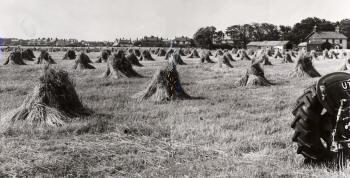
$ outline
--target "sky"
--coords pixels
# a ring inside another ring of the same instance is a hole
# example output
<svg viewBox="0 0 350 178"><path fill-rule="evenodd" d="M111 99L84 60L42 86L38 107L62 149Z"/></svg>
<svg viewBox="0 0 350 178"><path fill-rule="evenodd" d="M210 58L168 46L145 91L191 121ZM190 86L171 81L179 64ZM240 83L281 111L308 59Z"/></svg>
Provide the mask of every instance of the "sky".
<svg viewBox="0 0 350 178"><path fill-rule="evenodd" d="M24 39L30 39L42 37L65 38L73 38L81 40L103 40L114 41L114 39L123 37L133 39L140 38L151 35L167 38L173 38L176 36L185 36L192 37L199 27L214 26L219 30L224 30L231 25L256 22L260 23L265 22L277 25L292 25L304 18L309 17L315 17L324 18L331 21L339 21L345 18L350 18L350 14L348 9L350 6L350 0L231 0L0 0L0 38L5 38L12 37Z"/></svg>

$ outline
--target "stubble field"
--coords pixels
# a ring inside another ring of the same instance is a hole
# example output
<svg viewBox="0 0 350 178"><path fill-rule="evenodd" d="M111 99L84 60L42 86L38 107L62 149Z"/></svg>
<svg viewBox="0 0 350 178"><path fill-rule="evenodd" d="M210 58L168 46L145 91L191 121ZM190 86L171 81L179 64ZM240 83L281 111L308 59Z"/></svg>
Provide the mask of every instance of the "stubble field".
<svg viewBox="0 0 350 178"><path fill-rule="evenodd" d="M72 69L74 61L61 60L64 52L49 53L58 64L52 67L66 70L75 83L76 89L84 105L94 111L93 115L77 119L72 123L61 128L48 130L35 130L20 128L10 130L0 136L0 177L33 175L49 177L66 176L70 177L85 176L166 177L298 177L330 177L345 176L350 171L334 172L324 167L312 167L303 165L303 157L296 154L296 145L291 142L293 131L290 127L292 119L291 109L297 97L301 95L304 89L318 79L292 78L288 76L296 64L282 64L280 59L271 59L273 65L264 67L266 78L276 84L269 87L235 87L234 82L242 77L251 61L240 61L232 62L234 69L219 69L213 64L200 64L199 59L183 58L187 65L177 67L182 85L187 93L201 99L175 101L166 103L138 102L130 97L145 88L155 71L166 62L163 57L154 57L156 61L140 61L145 67L133 67L143 78L105 79L101 77L107 64L93 64L96 70L76 71ZM41 73L42 66L27 62L26 66L0 66L0 116L21 105L26 96L31 93ZM345 59L337 60L314 61L315 67L322 75L339 70ZM100 53L88 53L94 62ZM0 58L0 63L10 54L4 53ZM40 54L35 52L36 57Z"/></svg>

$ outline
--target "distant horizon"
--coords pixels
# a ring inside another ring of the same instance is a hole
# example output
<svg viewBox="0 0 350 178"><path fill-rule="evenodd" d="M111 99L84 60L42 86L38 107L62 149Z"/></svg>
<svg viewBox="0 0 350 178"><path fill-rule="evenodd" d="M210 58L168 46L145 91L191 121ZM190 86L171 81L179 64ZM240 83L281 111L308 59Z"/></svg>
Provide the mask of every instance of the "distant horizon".
<svg viewBox="0 0 350 178"><path fill-rule="evenodd" d="M166 39L173 39L176 37L172 38L167 38L159 36L149 35L145 35L139 38L134 38L136 39L131 38L119 37L112 40L88 40L75 38L71 37L65 38L57 38L61 40L64 39L68 40L70 39L74 39L80 41L107 41L111 42L116 40L117 39L130 40L130 38L133 42L135 40L144 38L145 36L150 37L152 36L161 38ZM55 39L57 37L45 37L29 38L27 39L15 37L0 37L0 39L14 39L27 40L31 40L41 38L39 39L45 38L43 39L51 38ZM192 38L192 36L188 36L186 37ZM181 36L175 36L178 37L183 37ZM185 37L187 36L182 36Z"/></svg>
<svg viewBox="0 0 350 178"><path fill-rule="evenodd" d="M192 38L194 33L201 27L210 26L214 26L219 30L225 31L225 29L231 25L253 23L269 23L277 25L286 25L291 26L305 18L310 17L316 17L334 22L350 17L347 8L350 4L349 0L341 0L334 2L330 0L310 0L306 2L303 0L296 0L292 2L287 0L237 0L233 1L229 0L219 0L215 1L207 0L101 0L97 1L75 0L3 0L0 4L0 12L2 28L0 28L0 38L15 38L27 40L31 39L44 38L75 39L87 41L114 41L115 39L122 38L135 40L148 36L156 36L171 39L178 37L184 36Z"/></svg>

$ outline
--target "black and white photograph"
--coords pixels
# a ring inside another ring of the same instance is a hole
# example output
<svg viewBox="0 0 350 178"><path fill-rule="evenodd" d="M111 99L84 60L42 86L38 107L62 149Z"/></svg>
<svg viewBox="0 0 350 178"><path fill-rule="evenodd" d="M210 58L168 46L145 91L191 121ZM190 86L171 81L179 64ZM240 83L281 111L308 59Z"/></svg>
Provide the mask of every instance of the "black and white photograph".
<svg viewBox="0 0 350 178"><path fill-rule="evenodd" d="M313 178L350 177L350 0L144 0L0 0L0 177L170 177L295 178Z"/></svg>

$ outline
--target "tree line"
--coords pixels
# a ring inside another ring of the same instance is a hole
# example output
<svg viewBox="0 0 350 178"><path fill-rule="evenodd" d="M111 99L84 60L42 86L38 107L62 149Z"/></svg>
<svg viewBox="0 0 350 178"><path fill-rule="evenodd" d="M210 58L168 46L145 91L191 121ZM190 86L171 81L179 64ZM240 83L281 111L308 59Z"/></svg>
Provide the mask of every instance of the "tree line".
<svg viewBox="0 0 350 178"><path fill-rule="evenodd" d="M334 31L337 26L341 27L340 28L340 32L344 34L345 36L350 37L350 19L344 19L340 21L334 22L329 21L325 19L321 19L316 17L308 17L295 24L292 26L279 25L279 26L273 24L267 23L254 23L246 24L234 25L227 27L225 31L217 31L216 27L212 26L203 27L197 30L193 36L194 42L197 47L210 48L208 49L219 47L213 43L213 39L221 40L226 35L231 38L234 42L234 47L241 48L245 48L248 43L252 41L269 41L284 40L289 41L293 44L296 45L304 41L307 36L312 32L315 26L317 26L317 30L322 31Z"/></svg>

